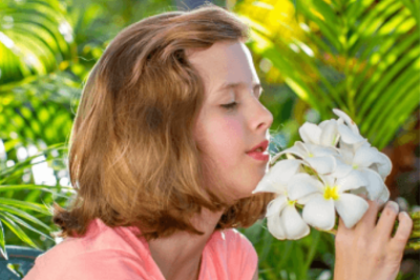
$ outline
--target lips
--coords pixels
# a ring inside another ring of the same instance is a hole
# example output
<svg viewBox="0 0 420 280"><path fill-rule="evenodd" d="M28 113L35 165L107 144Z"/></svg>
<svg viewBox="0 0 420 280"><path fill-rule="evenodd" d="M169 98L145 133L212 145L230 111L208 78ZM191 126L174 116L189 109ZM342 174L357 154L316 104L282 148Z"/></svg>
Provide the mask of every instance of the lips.
<svg viewBox="0 0 420 280"><path fill-rule="evenodd" d="M247 152L245 153L249 153L256 152L255 150L259 148L263 148L262 149L261 153L267 150L269 143L269 141L267 140L265 140L263 141Z"/></svg>
<svg viewBox="0 0 420 280"><path fill-rule="evenodd" d="M270 157L270 156L267 150L269 142L270 141L265 140L256 146L251 150L246 153L249 156L253 158L259 162L265 162L269 161ZM259 148L263 149L261 151L257 151L258 147Z"/></svg>

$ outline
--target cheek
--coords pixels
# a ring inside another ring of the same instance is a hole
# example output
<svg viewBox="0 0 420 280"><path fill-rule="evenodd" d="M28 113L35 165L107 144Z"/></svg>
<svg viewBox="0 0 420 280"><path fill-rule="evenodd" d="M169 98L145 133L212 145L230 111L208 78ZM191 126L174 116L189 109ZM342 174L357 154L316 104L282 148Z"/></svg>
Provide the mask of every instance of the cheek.
<svg viewBox="0 0 420 280"><path fill-rule="evenodd" d="M222 119L217 122L214 122L210 131L213 136L213 148L221 154L225 158L229 158L234 159L233 157L237 158L240 152L244 152L244 140L243 129L239 121L231 119Z"/></svg>
<svg viewBox="0 0 420 280"><path fill-rule="evenodd" d="M233 167L237 167L239 162L243 159L243 155L245 155L245 150L243 128L238 120L231 118L214 117L213 118L209 118L200 123L200 128L197 132L197 139L199 139L200 146L206 156L216 163L216 169L220 169L221 172L231 172Z"/></svg>

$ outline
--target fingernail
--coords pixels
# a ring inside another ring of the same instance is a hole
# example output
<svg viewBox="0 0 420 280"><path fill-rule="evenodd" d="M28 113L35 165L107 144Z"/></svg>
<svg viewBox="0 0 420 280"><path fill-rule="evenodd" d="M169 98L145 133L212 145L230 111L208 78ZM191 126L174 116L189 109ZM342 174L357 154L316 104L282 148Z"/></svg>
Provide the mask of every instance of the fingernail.
<svg viewBox="0 0 420 280"><path fill-rule="evenodd" d="M401 213L408 218L411 219L411 218L407 212L406 211L402 211Z"/></svg>
<svg viewBox="0 0 420 280"><path fill-rule="evenodd" d="M394 212L398 214L399 212L399 207L397 203L393 201L389 201L387 204L387 207L390 207Z"/></svg>

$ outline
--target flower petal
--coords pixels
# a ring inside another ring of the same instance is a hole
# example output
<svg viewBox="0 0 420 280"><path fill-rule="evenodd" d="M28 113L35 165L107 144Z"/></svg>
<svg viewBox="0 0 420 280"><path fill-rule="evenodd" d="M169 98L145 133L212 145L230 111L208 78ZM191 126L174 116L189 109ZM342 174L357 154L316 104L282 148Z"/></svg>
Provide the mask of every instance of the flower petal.
<svg viewBox="0 0 420 280"><path fill-rule="evenodd" d="M326 146L333 146L335 147L339 138L339 135L336 120L334 119L330 119L332 120L326 120L322 122L318 125L320 129L321 128L322 132L320 136L320 140L319 141L321 145Z"/></svg>
<svg viewBox="0 0 420 280"><path fill-rule="evenodd" d="M287 190L287 185L280 183L279 182L275 183L271 181L266 178L263 178L258 184L256 188L252 192L252 194L263 192L267 192L279 194L284 194Z"/></svg>
<svg viewBox="0 0 420 280"><path fill-rule="evenodd" d="M284 195L280 195L273 200L267 205L266 217L272 216L275 215L280 215L281 212L287 204L287 197Z"/></svg>
<svg viewBox="0 0 420 280"><path fill-rule="evenodd" d="M375 162L379 162L382 158L379 157L379 153L378 150L372 147L362 146L357 150L353 159L353 165L361 166L363 167L367 167L371 165L371 164Z"/></svg>
<svg viewBox="0 0 420 280"><path fill-rule="evenodd" d="M341 137L342 141L348 144L353 144L358 143L364 140L364 138L359 134L354 133L348 126L344 125L338 125L338 130Z"/></svg>
<svg viewBox="0 0 420 280"><path fill-rule="evenodd" d="M352 165L353 160L354 156L354 151L353 146L355 145L345 143L341 138L339 142L340 144L340 146L339 151L341 159L347 164Z"/></svg>
<svg viewBox="0 0 420 280"><path fill-rule="evenodd" d="M305 158L308 154L308 151L303 142L299 141L296 141L293 146L278 153L273 157L271 161L274 162L284 154L292 154L297 156L301 158Z"/></svg>
<svg viewBox="0 0 420 280"><path fill-rule="evenodd" d="M359 196L369 197L368 192L366 188L367 187L361 187L359 188L350 190L349 193Z"/></svg>
<svg viewBox="0 0 420 280"><path fill-rule="evenodd" d="M302 139L305 143L320 144L320 140L321 130L317 125L309 122L305 122L299 129L299 133Z"/></svg>
<svg viewBox="0 0 420 280"><path fill-rule="evenodd" d="M308 155L312 153L312 157L318 157L329 156L333 156L338 155L338 150L335 148L331 147L327 147L313 144L307 143L305 145L308 150Z"/></svg>
<svg viewBox="0 0 420 280"><path fill-rule="evenodd" d="M336 185L337 184L340 188L340 192L344 192L344 191L352 189L356 189L360 187L365 186L369 183L368 182L365 175L361 172L357 170L352 170L347 176L337 179Z"/></svg>
<svg viewBox="0 0 420 280"><path fill-rule="evenodd" d="M315 197L320 195L320 193L318 192L314 193L312 193L308 195L301 198L297 199L297 203L304 205L309 202L309 201Z"/></svg>
<svg viewBox="0 0 420 280"><path fill-rule="evenodd" d="M336 181L335 175L334 177L333 174L320 174L319 176L322 181L323 185L326 186L331 186L335 185ZM322 191L323 193L323 190Z"/></svg>
<svg viewBox="0 0 420 280"><path fill-rule="evenodd" d="M334 201L335 206L339 215L343 221L346 227L350 229L361 219L367 210L368 210L369 206L368 202L364 199L355 195L343 193L338 200Z"/></svg>
<svg viewBox="0 0 420 280"><path fill-rule="evenodd" d="M380 205L382 205L389 200L390 196L390 193L386 185L384 183L384 187L380 194L378 198L378 199L380 202L381 200Z"/></svg>
<svg viewBox="0 0 420 280"><path fill-rule="evenodd" d="M303 218L305 222L314 227L324 230L330 230L334 227L335 221L335 212L334 203L332 199L327 200L321 195L315 197L308 202L303 209Z"/></svg>
<svg viewBox="0 0 420 280"><path fill-rule="evenodd" d="M279 194L283 194L287 189L287 185L290 180L297 172L299 168L303 161L292 159L286 159L277 162L263 178L258 184L256 188L252 193L265 192L271 192Z"/></svg>
<svg viewBox="0 0 420 280"><path fill-rule="evenodd" d="M288 186L288 195L290 200L296 200L304 197L312 193L318 192L322 194L323 186L322 184L319 180L315 179L308 174L306 173L299 173L294 176L293 179Z"/></svg>
<svg viewBox="0 0 420 280"><path fill-rule="evenodd" d="M336 167L336 162L334 157L332 156L325 156L321 157L315 157L305 158L304 160L310 164L310 165L317 173L324 174L330 173L334 171Z"/></svg>
<svg viewBox="0 0 420 280"><path fill-rule="evenodd" d="M366 190L367 189L369 194L368 197L370 200L374 200L378 199L385 185L380 175L374 171L368 168L364 168L359 170L367 180Z"/></svg>
<svg viewBox="0 0 420 280"><path fill-rule="evenodd" d="M276 238L280 240L282 240L286 239L286 234L280 218L280 215L275 215L267 217L267 227L269 232Z"/></svg>
<svg viewBox="0 0 420 280"><path fill-rule="evenodd" d="M351 165L345 163L341 158L341 156L337 156L336 158L335 156L336 164L336 168L333 173L336 178L339 178L347 176L353 169Z"/></svg>
<svg viewBox="0 0 420 280"><path fill-rule="evenodd" d="M302 238L306 236L310 233L310 229L308 225L304 221L301 216L296 209L295 206L289 205L287 206L286 206L281 215L282 225L283 223L286 234L286 238L288 239L295 240Z"/></svg>
<svg viewBox="0 0 420 280"><path fill-rule="evenodd" d="M270 169L269 174L265 175L267 176L267 180L274 182L280 182L286 184L288 183L293 176L297 173L302 162L301 160L291 159L287 159L279 161Z"/></svg>
<svg viewBox="0 0 420 280"><path fill-rule="evenodd" d="M392 163L389 157L385 154L381 152L378 153L379 159L379 163L377 163L378 172L384 180L385 180L387 176L391 173L392 167Z"/></svg>
<svg viewBox="0 0 420 280"><path fill-rule="evenodd" d="M359 131L359 130L356 124L347 114L342 111L338 109L334 108L333 110L334 114L335 114L339 117L344 120L351 130L356 134L360 134Z"/></svg>

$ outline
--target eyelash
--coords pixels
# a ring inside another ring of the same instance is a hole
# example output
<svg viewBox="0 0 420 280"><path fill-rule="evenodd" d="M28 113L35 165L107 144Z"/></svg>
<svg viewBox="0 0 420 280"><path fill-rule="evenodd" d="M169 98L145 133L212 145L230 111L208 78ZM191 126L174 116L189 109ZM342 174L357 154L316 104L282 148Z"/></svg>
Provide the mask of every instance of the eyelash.
<svg viewBox="0 0 420 280"><path fill-rule="evenodd" d="M229 109L233 109L239 104L236 102L232 102L232 103L221 105L222 107L229 110Z"/></svg>
<svg viewBox="0 0 420 280"><path fill-rule="evenodd" d="M231 110L237 107L238 103L237 102L233 102L231 103L222 105L220 105L224 108L228 110ZM261 95L259 95L258 98L260 100Z"/></svg>

